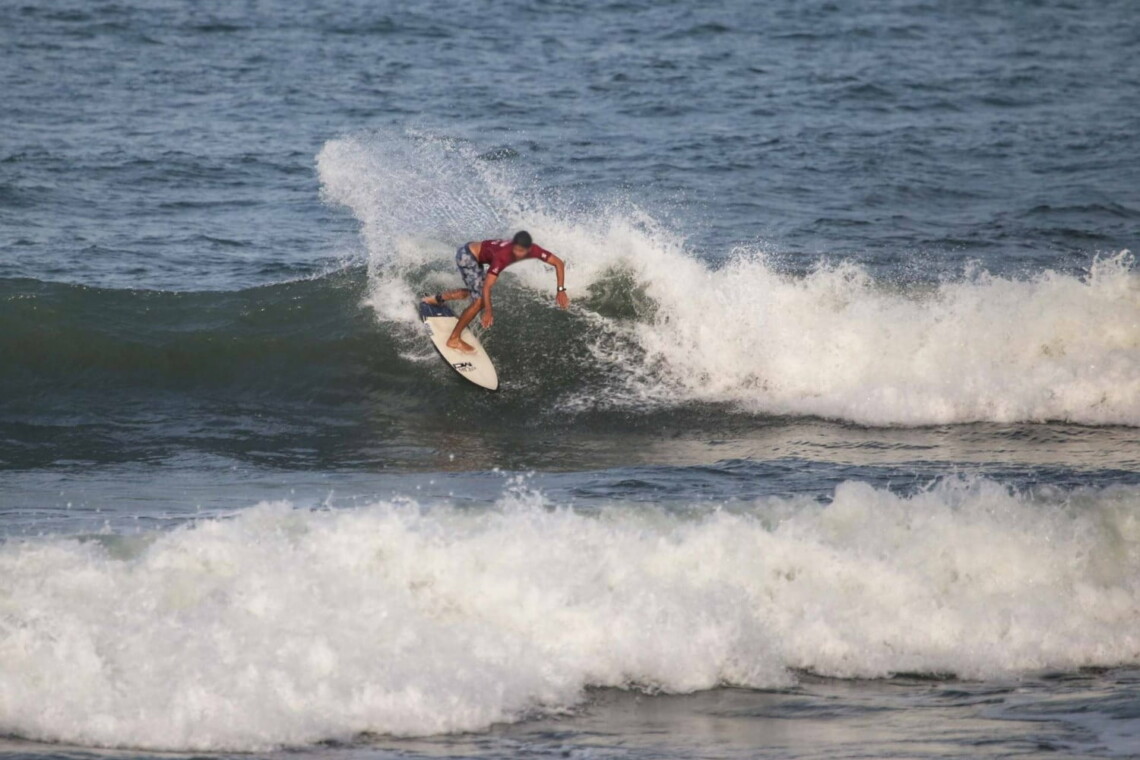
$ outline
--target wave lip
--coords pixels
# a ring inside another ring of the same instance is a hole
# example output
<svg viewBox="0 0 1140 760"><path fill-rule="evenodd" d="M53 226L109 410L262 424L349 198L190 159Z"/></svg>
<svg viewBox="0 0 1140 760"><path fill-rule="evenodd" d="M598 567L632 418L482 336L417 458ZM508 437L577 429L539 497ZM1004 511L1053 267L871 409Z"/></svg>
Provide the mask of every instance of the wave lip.
<svg viewBox="0 0 1140 760"><path fill-rule="evenodd" d="M840 486L827 505L803 498L759 500L748 513L712 512L684 518L657 508L619 507L591 516L555 507L533 492L511 491L490 512L394 501L359 510L306 512L275 503L151 537L103 537L97 540L39 539L0 545L0 731L22 737L83 745L195 751L253 750L374 734L425 735L472 730L578 704L590 685L686 692L724 685L765 688L790 685L797 669L835 677L883 677L895 673L950 673L972 678L1140 662L1138 488L1023 495L988 480L948 480L909 498L853 481Z"/></svg>

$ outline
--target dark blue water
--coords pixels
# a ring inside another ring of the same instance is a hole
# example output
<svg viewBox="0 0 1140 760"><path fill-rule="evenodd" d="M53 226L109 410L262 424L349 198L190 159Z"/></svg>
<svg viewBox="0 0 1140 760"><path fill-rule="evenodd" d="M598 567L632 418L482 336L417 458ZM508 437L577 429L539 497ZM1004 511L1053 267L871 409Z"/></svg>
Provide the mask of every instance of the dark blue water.
<svg viewBox="0 0 1140 760"><path fill-rule="evenodd" d="M310 756L600 756L605 757L1128 756L1140 747L1136 670L1140 649L1140 280L1130 250L1140 235L1140 11L1131 3L1003 2L428 2L416 3L0 3L0 733L5 754L76 756L102 746L126 753L300 750ZM523 228L566 260L571 309L553 309L553 274L538 264L519 264L497 286L496 326L482 336L503 380L497 395L467 386L434 356L410 307L417 295L455 286L454 247Z"/></svg>

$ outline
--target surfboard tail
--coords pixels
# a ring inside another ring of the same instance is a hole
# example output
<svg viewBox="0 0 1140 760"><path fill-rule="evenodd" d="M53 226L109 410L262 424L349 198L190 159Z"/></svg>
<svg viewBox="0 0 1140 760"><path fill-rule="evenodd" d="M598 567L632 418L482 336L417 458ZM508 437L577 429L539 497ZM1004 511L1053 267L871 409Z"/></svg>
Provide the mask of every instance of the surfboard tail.
<svg viewBox="0 0 1140 760"><path fill-rule="evenodd" d="M430 317L457 317L454 313L446 304L434 305L419 301L419 314L422 321Z"/></svg>

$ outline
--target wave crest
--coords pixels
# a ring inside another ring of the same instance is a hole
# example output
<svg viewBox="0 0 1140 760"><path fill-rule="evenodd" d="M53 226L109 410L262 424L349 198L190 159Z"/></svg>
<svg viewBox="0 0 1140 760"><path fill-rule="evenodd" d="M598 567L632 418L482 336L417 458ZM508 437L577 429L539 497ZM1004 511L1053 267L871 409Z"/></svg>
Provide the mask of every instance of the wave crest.
<svg viewBox="0 0 1140 760"><path fill-rule="evenodd" d="M703 260L687 250L683 239L626 201L584 209L534 190L501 168L448 141L386 137L332 140L317 161L326 197L349 206L361 221L371 263L371 305L382 320L409 323L415 318L404 305L415 293L453 284L449 253L457 243L524 227L568 261L568 283L583 318L598 328L586 340L593 359L613 381L602 395L593 387L561 398L563 408L672 406L695 402L727 403L746 413L819 416L872 425L923 425L972 422L1062 421L1103 425L1140 425L1140 278L1128 251L1096 260L1084 276L1047 271L1015 279L979 272L924 285L904 285L873 279L865 269L849 262L823 263L802 277L781 272L762 254L745 251ZM541 266L526 263L511 270L511 281L538 295L552 289L552 276Z"/></svg>

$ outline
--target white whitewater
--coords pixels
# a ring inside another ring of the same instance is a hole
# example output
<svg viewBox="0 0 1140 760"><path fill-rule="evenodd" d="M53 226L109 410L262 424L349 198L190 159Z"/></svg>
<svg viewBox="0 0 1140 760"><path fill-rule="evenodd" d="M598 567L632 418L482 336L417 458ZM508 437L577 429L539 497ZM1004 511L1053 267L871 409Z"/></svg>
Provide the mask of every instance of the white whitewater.
<svg viewBox="0 0 1140 760"><path fill-rule="evenodd" d="M547 201L499 166L477 161L464 146L420 136L376 136L329 141L317 159L325 198L349 207L361 222L373 281L369 303L380 319L395 323L412 320L403 305L420 292L457 283L449 252L465 240L527 228L541 242L567 259L570 294L581 299L591 285L620 272L630 276L658 308L636 324L602 320L593 349L597 361L614 365L622 380L602 398L561 399L565 409L597 405L656 406L698 401L727 403L749 413L825 416L870 425L924 425L969 422L1063 421L1101 425L1140 425L1140 277L1128 252L1097 259L1082 276L1046 271L1009 279L981 272L916 288L878 282L853 263L822 263L806 277L782 274L757 252L737 251L721 266L711 267L687 251L682 240L627 204L572 213L560 201ZM546 268L520 265L509 272L511 280L543 292L551 290Z"/></svg>
<svg viewBox="0 0 1140 760"><path fill-rule="evenodd" d="M681 693L725 684L769 688L793 683L796 668L835 677L880 677L896 672L952 673L973 678L1140 661L1140 490L1134 487L1026 497L988 480L951 480L909 498L853 481L839 487L828 505L808 499L764 499L742 514L713 511L683 519L660 508L619 505L590 516L551 506L538 493L511 491L491 510L457 509L445 504L383 503L352 511L297 511L284 504L264 504L235 516L147 537L87 540L47 538L0 545L0 733L74 744L182 750L250 750L352 737L360 732L417 736L479 729L542 709L559 710L579 703L587 686L643 687Z"/></svg>

